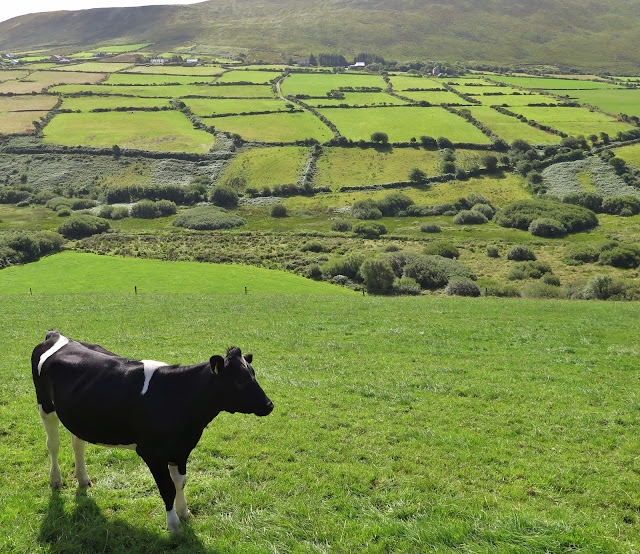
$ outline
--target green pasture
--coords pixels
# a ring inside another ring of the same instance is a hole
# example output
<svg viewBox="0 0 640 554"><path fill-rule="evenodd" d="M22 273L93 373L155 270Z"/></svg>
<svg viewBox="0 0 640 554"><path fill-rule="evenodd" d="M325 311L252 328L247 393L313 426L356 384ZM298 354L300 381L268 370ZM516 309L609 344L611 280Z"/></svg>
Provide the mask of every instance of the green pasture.
<svg viewBox="0 0 640 554"><path fill-rule="evenodd" d="M140 43L136 44L119 45L111 46L105 46L97 47L88 51L92 53L95 52L106 52L109 54L117 54L138 51L151 45L148 43Z"/></svg>
<svg viewBox="0 0 640 554"><path fill-rule="evenodd" d="M21 79L27 77L31 71L25 70L4 70L0 72L0 83L2 82Z"/></svg>
<svg viewBox="0 0 640 554"><path fill-rule="evenodd" d="M618 132L630 130L632 125L619 121L608 115L581 107L515 107L510 110L523 115L528 119L546 125L570 135L582 135L586 136L593 133L605 132L611 136L615 136Z"/></svg>
<svg viewBox="0 0 640 554"><path fill-rule="evenodd" d="M295 113L279 113L231 116L220 118L203 118L202 121L228 133L238 133L244 140L259 142L292 142L309 138L314 138L321 142L331 139L334 135L327 126L309 112L299 112Z"/></svg>
<svg viewBox="0 0 640 554"><path fill-rule="evenodd" d="M408 106L410 107L395 107L365 108L353 110L326 108L318 110L337 127L343 136L353 140L369 140L372 134L379 131L387 133L390 142L408 141L413 137L417 138L423 135L436 137L445 136L454 142L464 142L486 144L490 142L489 138L467 121L439 107L431 107L427 108Z"/></svg>
<svg viewBox="0 0 640 554"><path fill-rule="evenodd" d="M331 98L321 98L305 99L304 102L311 106L338 106L342 105L355 106L369 106L392 105L405 105L407 102L383 92L378 93L360 92L346 92L343 99Z"/></svg>
<svg viewBox="0 0 640 554"><path fill-rule="evenodd" d="M474 99L478 101L483 105L488 106L496 105L503 106L525 106L531 104L557 104L560 102L553 96L520 91L522 92L506 95L474 96Z"/></svg>
<svg viewBox="0 0 640 554"><path fill-rule="evenodd" d="M635 167L640 168L640 144L634 144L632 145L624 146L613 150L616 156L621 158Z"/></svg>
<svg viewBox="0 0 640 554"><path fill-rule="evenodd" d="M287 104L280 99L262 98L231 99L221 98L212 99L198 98L184 98L184 102L194 114L202 117L223 114L238 114L250 112L270 112L288 111Z"/></svg>
<svg viewBox="0 0 640 554"><path fill-rule="evenodd" d="M103 73L111 73L124 70L128 68L132 67L132 63L99 62L98 62L87 62L83 63L58 66L59 71L83 72L92 73L92 72Z"/></svg>
<svg viewBox="0 0 640 554"><path fill-rule="evenodd" d="M59 84L72 83L96 83L105 78L107 74L51 71L34 71L28 76L21 80L15 81L8 81L0 84L0 93L27 94L38 93L45 89Z"/></svg>
<svg viewBox="0 0 640 554"><path fill-rule="evenodd" d="M271 87L259 85L234 86L194 85L74 85L62 85L51 88L51 91L67 95L82 92L89 92L96 94L124 95L155 98L177 98L185 96L218 97L245 97L249 98L256 97L273 97Z"/></svg>
<svg viewBox="0 0 640 554"><path fill-rule="evenodd" d="M0 549L4 552L397 552L635 552L640 544L639 526L640 484L636 429L640 422L639 401L636 382L639 304L443 298L384 298L358 295L268 292L261 288L244 295L242 279L223 279L217 295L216 279L235 268L163 264L134 268L125 261L91 257L90 263L39 274L29 265L0 275L0 289L4 280L23 279L19 292L0 295L4 325L0 377L0 453L4 462L0 470ZM73 480L71 441L68 432L62 432L61 466L66 488L53 493L48 487L48 456L30 376L30 351L52 327L75 339L98 343L122 355L185 364L201 362L235 344L252 353L258 380L275 403L275 411L267 418L223 413L209 425L189 461L186 496L194 516L181 535L172 537L164 529L164 508L150 474L134 452L89 445L86 464L96 486L79 492ZM164 292L141 291L134 296L126 272ZM61 282L83 282L94 291L65 292ZM30 280L18 273L32 274L33 296L22 290ZM260 287L264 276L256 271L254 287ZM84 277L86 266L94 279Z"/></svg>
<svg viewBox="0 0 640 554"><path fill-rule="evenodd" d="M240 183L245 187L251 187L260 190L264 187L297 182L309 154L309 149L305 147L276 147L256 148L240 153L229 162L220 178L220 184L229 184Z"/></svg>
<svg viewBox="0 0 640 554"><path fill-rule="evenodd" d="M312 74L294 73L285 78L280 87L283 95L290 95L303 94L311 96L325 96L327 92L340 89L342 87L377 87L386 90L386 84L380 76L374 75L355 74L351 73L347 74Z"/></svg>
<svg viewBox="0 0 640 554"><path fill-rule="evenodd" d="M224 83L247 82L255 84L266 84L282 74L278 72L244 70L232 70L220 75L216 82Z"/></svg>
<svg viewBox="0 0 640 554"><path fill-rule="evenodd" d="M613 90L606 89L602 90L582 91L570 92L570 99L575 100L581 103L591 105L611 114L617 115L623 113L623 114L640 116L640 90L636 89L627 89Z"/></svg>
<svg viewBox="0 0 640 554"><path fill-rule="evenodd" d="M216 140L211 134L194 128L191 123L182 113L174 111L152 112L137 111L132 113L120 112L57 114L44 130L44 142L70 146L85 145L111 148L115 143L122 148L135 148L162 151L178 151L200 153L207 153Z"/></svg>
<svg viewBox="0 0 640 554"><path fill-rule="evenodd" d="M603 89L617 89L621 86L609 82L599 81L593 81L578 79L563 79L536 77L521 77L499 76L491 75L490 80L507 84L530 89L553 90L580 90Z"/></svg>
<svg viewBox="0 0 640 554"><path fill-rule="evenodd" d="M226 70L218 65L206 66L177 66L137 65L124 71L127 73L154 74L182 75L193 76L215 76L222 73Z"/></svg>
<svg viewBox="0 0 640 554"><path fill-rule="evenodd" d="M522 139L527 141L532 144L545 144L558 143L562 140L560 136L543 131L520 121L517 118L503 114L487 106L473 106L468 108L475 119L483 123L493 131L497 136L510 143L517 139Z"/></svg>
<svg viewBox="0 0 640 554"><path fill-rule="evenodd" d="M504 86L492 86L487 83L479 86L477 85L453 85L452 88L461 93L481 98L486 95L487 96L491 95L491 93L500 93L507 95L520 92L520 89Z"/></svg>
<svg viewBox="0 0 640 554"><path fill-rule="evenodd" d="M162 107L169 106L170 100L166 98L148 98L125 96L104 96L93 95L89 96L64 96L62 102L61 109L78 110L82 112L89 112L95 109L139 108Z"/></svg>
<svg viewBox="0 0 640 554"><path fill-rule="evenodd" d="M399 75L393 75L389 78L395 92L405 91L408 89L441 89L446 90L442 83L434 79L430 79L421 77L414 77Z"/></svg>
<svg viewBox="0 0 640 554"><path fill-rule="evenodd" d="M448 104L470 105L471 103L451 91L445 90L440 91L402 91L400 95L415 101L426 101L433 105Z"/></svg>
<svg viewBox="0 0 640 554"><path fill-rule="evenodd" d="M207 82L213 82L213 76L195 76L173 75L140 74L126 73L112 73L104 83L108 85L158 85L177 84L184 85Z"/></svg>

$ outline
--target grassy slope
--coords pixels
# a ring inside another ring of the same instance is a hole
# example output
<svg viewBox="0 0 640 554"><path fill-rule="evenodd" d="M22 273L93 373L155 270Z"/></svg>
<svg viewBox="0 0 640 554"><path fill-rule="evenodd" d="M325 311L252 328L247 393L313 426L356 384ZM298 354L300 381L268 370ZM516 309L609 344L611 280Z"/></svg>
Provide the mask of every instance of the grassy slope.
<svg viewBox="0 0 640 554"><path fill-rule="evenodd" d="M185 294L180 282L169 294L74 294L0 295L4 326L0 376L0 452L5 463L0 467L0 549L6 552L83 551L201 552L206 551L443 551L632 552L640 545L637 507L640 503L636 429L640 423L639 398L631 384L636 373L639 305L631 304L341 296ZM223 414L210 425L190 460L186 495L195 517L181 537L172 538L163 530L164 510L149 473L132 452L88 446L88 469L97 486L85 493L75 492L69 435L64 432L61 465L67 488L53 495L47 488L48 466L44 434L36 410L28 363L31 349L52 326L73 337L96 342L124 355L185 363L204 360L233 343L253 352L257 377L277 406L269 418ZM149 278L164 279L163 264L149 272Z"/></svg>

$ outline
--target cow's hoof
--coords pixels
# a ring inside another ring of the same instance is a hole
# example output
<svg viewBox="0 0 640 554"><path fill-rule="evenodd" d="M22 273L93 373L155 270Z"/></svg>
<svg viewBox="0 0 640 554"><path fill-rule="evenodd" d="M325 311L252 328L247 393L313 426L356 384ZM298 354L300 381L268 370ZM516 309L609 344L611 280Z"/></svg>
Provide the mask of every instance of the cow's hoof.
<svg viewBox="0 0 640 554"><path fill-rule="evenodd" d="M79 488L86 488L93 487L94 483L88 478L85 479L79 480L78 483Z"/></svg>
<svg viewBox="0 0 640 554"><path fill-rule="evenodd" d="M185 513L179 514L178 515L180 519L186 521L191 519L192 517L191 511L187 509Z"/></svg>
<svg viewBox="0 0 640 554"><path fill-rule="evenodd" d="M52 480L50 483L50 485L51 489L55 490L59 490L63 488L63 482L60 480Z"/></svg>

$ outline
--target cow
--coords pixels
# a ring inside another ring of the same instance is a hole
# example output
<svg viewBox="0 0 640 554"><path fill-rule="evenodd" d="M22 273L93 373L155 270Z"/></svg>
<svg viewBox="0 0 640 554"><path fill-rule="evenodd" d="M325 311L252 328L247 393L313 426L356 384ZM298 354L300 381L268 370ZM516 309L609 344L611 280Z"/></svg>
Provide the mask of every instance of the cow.
<svg viewBox="0 0 640 554"><path fill-rule="evenodd" d="M87 442L96 444L134 449L150 469L165 504L167 528L172 532L181 530L180 519L188 519L190 515L184 495L187 459L197 444L204 429L221 411L247 413L263 416L270 414L275 406L256 381L251 354L243 355L238 347L230 348L225 357L214 355L206 362L186 366L170 365L152 360L137 360L119 356L97 345L75 341L55 331L49 331L45 340L34 348L31 361L38 408L47 436L47 445L51 459L50 486L55 489L63 487L58 458L60 442L59 421L71 432L75 463L75 476L80 487L94 486L87 473L84 454Z"/></svg>

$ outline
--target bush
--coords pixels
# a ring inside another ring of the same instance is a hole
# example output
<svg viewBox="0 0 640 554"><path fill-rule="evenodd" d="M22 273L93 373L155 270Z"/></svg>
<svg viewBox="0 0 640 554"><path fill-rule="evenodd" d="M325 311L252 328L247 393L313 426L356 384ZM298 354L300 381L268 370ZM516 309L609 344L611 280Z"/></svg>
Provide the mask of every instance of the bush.
<svg viewBox="0 0 640 554"><path fill-rule="evenodd" d="M400 212L405 210L410 206L414 204L413 200L405 194L400 192L393 192L386 195L376 203L378 208L383 216L395 216ZM365 219L364 217L359 219Z"/></svg>
<svg viewBox="0 0 640 554"><path fill-rule="evenodd" d="M324 252L325 250L324 245L318 241L309 241L304 244L300 249L300 250L304 252L308 251L317 253Z"/></svg>
<svg viewBox="0 0 640 554"><path fill-rule="evenodd" d="M235 208L238 204L238 194L233 188L223 185L219 185L214 187L211 193L210 198L211 202L216 206L227 208Z"/></svg>
<svg viewBox="0 0 640 554"><path fill-rule="evenodd" d="M586 192L582 192L580 193L575 193L569 194L563 197L563 202L581 206L591 210L594 212L598 213L602 212L603 197L597 194Z"/></svg>
<svg viewBox="0 0 640 554"><path fill-rule="evenodd" d="M392 286L393 293L397 295L419 295L421 291L419 284L413 279L409 277L400 277L395 279Z"/></svg>
<svg viewBox="0 0 640 554"><path fill-rule="evenodd" d="M479 203L474 205L470 210L481 213L486 217L487 220L491 220L495 213L495 211L492 206L486 203Z"/></svg>
<svg viewBox="0 0 640 554"><path fill-rule="evenodd" d="M560 287L540 282L529 283L523 290L522 295L527 298L544 299L561 299L566 298L566 292Z"/></svg>
<svg viewBox="0 0 640 554"><path fill-rule="evenodd" d="M590 263L597 262L600 254L596 248L586 245L574 245L576 246L571 246L565 249L565 261L571 265L579 265L583 263Z"/></svg>
<svg viewBox="0 0 640 554"><path fill-rule="evenodd" d="M282 218L287 217L287 210L284 204L275 204L271 206L270 213L271 217L276 218Z"/></svg>
<svg viewBox="0 0 640 554"><path fill-rule="evenodd" d="M600 253L599 260L602 265L607 265L619 268L626 269L637 268L640 264L640 250L637 246L625 245L620 245L612 249L603 251Z"/></svg>
<svg viewBox="0 0 640 554"><path fill-rule="evenodd" d="M420 226L420 228L421 232L428 233L439 233L441 232L441 228L438 224L433 224L425 223Z"/></svg>
<svg viewBox="0 0 640 554"><path fill-rule="evenodd" d="M455 295L457 296L474 297L478 297L481 293L480 289L476 283L470 280L455 278L450 280L445 289L445 294L449 296Z"/></svg>
<svg viewBox="0 0 640 554"><path fill-rule="evenodd" d="M537 260L534 252L530 247L523 245L516 245L508 250L506 254L506 259L514 261L522 261Z"/></svg>
<svg viewBox="0 0 640 554"><path fill-rule="evenodd" d="M571 233L590 229L598 225L598 220L594 212L580 206L547 200L522 200L508 205L496 213L494 220L500 226L527 230L533 221L540 218L546 218L558 221Z"/></svg>
<svg viewBox="0 0 640 554"><path fill-rule="evenodd" d="M346 219L339 218L333 222L331 227L333 231L342 232L347 232L352 230L352 222Z"/></svg>
<svg viewBox="0 0 640 554"><path fill-rule="evenodd" d="M386 294L390 292L395 279L395 275L390 265L384 260L377 258L369 258L363 262L359 270L361 276L366 288L367 292L374 294Z"/></svg>
<svg viewBox="0 0 640 554"><path fill-rule="evenodd" d="M605 213L615 215L624 215L625 210L628 215L635 215L640 213L640 200L634 197L628 196L624 196L622 197L608 197L603 199L602 204L602 211Z"/></svg>
<svg viewBox="0 0 640 554"><path fill-rule="evenodd" d="M370 220L379 219L382 217L382 213L376 202L370 199L366 199L362 200L358 200L352 205L351 214L354 218L364 220Z"/></svg>
<svg viewBox="0 0 640 554"><path fill-rule="evenodd" d="M71 200L71 210L79 210L88 209L92 208L96 206L96 201L91 199L84 199L79 198Z"/></svg>
<svg viewBox="0 0 640 554"><path fill-rule="evenodd" d="M318 281L322 279L323 274L319 264L315 263L309 265L306 269L304 273L305 277Z"/></svg>
<svg viewBox="0 0 640 554"><path fill-rule="evenodd" d="M520 291L516 288L512 286L497 284L499 285L489 285L484 287L485 296L489 297L490 296L504 298L516 298L521 296Z"/></svg>
<svg viewBox="0 0 640 554"><path fill-rule="evenodd" d="M31 192L24 190L9 188L0 189L0 204L16 204L22 201L26 200L31 197Z"/></svg>
<svg viewBox="0 0 640 554"><path fill-rule="evenodd" d="M381 132L375 132L370 136L371 141L376 143L387 144L389 140L388 137L387 133Z"/></svg>
<svg viewBox="0 0 640 554"><path fill-rule="evenodd" d="M605 300L613 296L617 296L624 293L624 286L622 282L618 280L614 280L611 276L604 274L599 274L590 278L579 296L585 299L594 299Z"/></svg>
<svg viewBox="0 0 640 554"><path fill-rule="evenodd" d="M427 179L427 174L422 170L418 168L413 168L409 173L408 177L411 182L418 184L424 184Z"/></svg>
<svg viewBox="0 0 640 554"><path fill-rule="evenodd" d="M327 277L331 278L342 275L350 279L355 279L359 278L359 270L364 260L364 255L357 253L353 253L330 261L322 267L323 274Z"/></svg>
<svg viewBox="0 0 640 554"><path fill-rule="evenodd" d="M168 200L160 200L156 203L156 207L160 217L164 217L177 214L177 206L175 202Z"/></svg>
<svg viewBox="0 0 640 554"><path fill-rule="evenodd" d="M471 224L483 224L488 222L488 218L484 214L479 211L471 210L462 210L454 217L453 222L460 225Z"/></svg>
<svg viewBox="0 0 640 554"><path fill-rule="evenodd" d="M108 231L110 227L109 222L105 219L90 215L76 215L68 219L58 226L57 232L69 239L78 239L83 238Z"/></svg>
<svg viewBox="0 0 640 554"><path fill-rule="evenodd" d="M45 205L46 207L55 211L62 207L71 208L71 200L67 198L58 196L47 201Z"/></svg>
<svg viewBox="0 0 640 554"><path fill-rule="evenodd" d="M491 258L498 258L499 256L499 248L495 245L488 245L486 249L487 256Z"/></svg>
<svg viewBox="0 0 640 554"><path fill-rule="evenodd" d="M556 276L548 273L544 275L543 275L541 279L542 282L549 285L556 286L560 286L561 284L560 279Z"/></svg>
<svg viewBox="0 0 640 554"><path fill-rule="evenodd" d="M377 223L367 223L361 222L354 225L352 229L354 233L361 235L366 238L371 238L369 239L377 238L382 235L387 233L387 229L384 225Z"/></svg>
<svg viewBox="0 0 640 554"><path fill-rule="evenodd" d="M448 242L442 241L434 242L429 244L424 248L423 253L430 255L436 255L452 259L459 258L460 254L458 248L453 244Z"/></svg>
<svg viewBox="0 0 640 554"><path fill-rule="evenodd" d="M472 271L459 261L446 258L440 256L426 255L417 255L408 259L404 268L404 276L414 278L424 289L434 289L446 286L450 279L454 277L461 277L475 280L475 276Z"/></svg>
<svg viewBox="0 0 640 554"><path fill-rule="evenodd" d="M45 231L44 232L14 233L7 233L0 236L0 268L6 267L16 264L33 262L45 255L59 251L62 247L63 241L62 237L56 233Z"/></svg>
<svg viewBox="0 0 640 554"><path fill-rule="evenodd" d="M156 202L149 200L142 200L131 206L130 215L134 218L149 219L153 219L159 217L159 212L157 207Z"/></svg>
<svg viewBox="0 0 640 554"><path fill-rule="evenodd" d="M244 225L244 220L234 215L230 214L218 208L210 206L202 206L189 209L181 214L173 221L172 225L197 230L207 230L226 229Z"/></svg>
<svg viewBox="0 0 640 554"><path fill-rule="evenodd" d="M554 219L546 218L538 218L531 222L528 228L529 233L536 236L552 238L562 236L566 233L566 229L562 223Z"/></svg>
<svg viewBox="0 0 640 554"><path fill-rule="evenodd" d="M532 261L519 264L511 268L507 275L507 279L512 280L535 279L540 279L543 275L551 273L551 267L546 263L538 261Z"/></svg>

